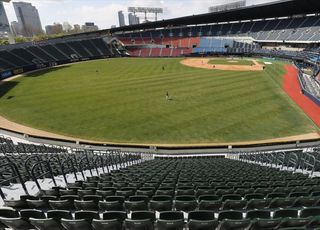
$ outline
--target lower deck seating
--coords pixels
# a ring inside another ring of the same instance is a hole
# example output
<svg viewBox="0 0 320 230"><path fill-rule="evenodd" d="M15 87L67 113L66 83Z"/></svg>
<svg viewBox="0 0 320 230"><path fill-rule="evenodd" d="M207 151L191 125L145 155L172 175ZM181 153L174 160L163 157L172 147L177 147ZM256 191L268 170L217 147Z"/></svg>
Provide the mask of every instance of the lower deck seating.
<svg viewBox="0 0 320 230"><path fill-rule="evenodd" d="M23 196L18 200L5 200L6 207L0 209L0 224L16 229L28 229L35 225L38 229L91 229L152 229L156 228L162 230L172 229L179 230L187 227L189 230L198 229L282 229L291 227L295 229L312 229L320 227L320 178L310 178L306 175L229 159L209 157L198 157L196 158L182 158L156 159L116 170L97 176L87 177L85 181L77 181L73 183L68 183L67 187L53 187L48 190L42 190L38 196Z"/></svg>
<svg viewBox="0 0 320 230"><path fill-rule="evenodd" d="M192 54L192 48L143 48L139 49L133 48L135 49L130 49L129 54L134 57L178 57L190 54L191 52Z"/></svg>
<svg viewBox="0 0 320 230"><path fill-rule="evenodd" d="M76 40L77 41L70 40L55 42L42 43L39 45L29 44L16 48L15 49L13 45L11 49L0 50L0 71L6 70L19 67L22 67L50 62L67 62L71 60L86 59L91 58L112 57L119 54L116 47L106 44L102 38L94 38L96 39Z"/></svg>

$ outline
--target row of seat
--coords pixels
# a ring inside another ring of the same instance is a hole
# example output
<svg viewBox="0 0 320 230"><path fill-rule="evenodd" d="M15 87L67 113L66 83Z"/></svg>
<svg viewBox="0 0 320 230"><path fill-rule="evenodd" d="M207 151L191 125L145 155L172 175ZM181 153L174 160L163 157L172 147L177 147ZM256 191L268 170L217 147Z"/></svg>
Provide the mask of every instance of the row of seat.
<svg viewBox="0 0 320 230"><path fill-rule="evenodd" d="M197 209L202 210L211 210L215 211L222 210L227 210L231 209L236 210L267 209L286 208L290 207L294 208L320 206L320 196L314 197L305 196L284 198L280 197L276 197L272 199L255 198L242 200L240 196L231 195L224 195L221 200L220 198L214 195L203 195L198 198L198 200L193 196L178 196L173 199L171 196L163 195L154 196L150 199L146 196L142 195L138 196L130 196L127 200L122 196L108 196L104 198L98 195L86 195L81 198L76 195L64 195L59 198L52 196L43 196L39 199L36 197L25 197L19 200L5 200L5 205L17 209L21 209L32 208L46 210L55 209L107 211L113 210L124 211L149 210L160 211L179 210L187 212L192 211Z"/></svg>
<svg viewBox="0 0 320 230"><path fill-rule="evenodd" d="M228 181L213 179L208 175L204 178L199 178L185 177L178 180L174 178L164 180L160 183L160 179L156 180L146 181L140 178L136 181L132 181L132 175L127 177L119 175L115 176L111 176L103 174L97 181L92 180L96 177L92 177L91 182L78 181L74 183L69 183L67 187L73 187L80 188L84 189L88 187L94 187L98 188L107 187L112 187L116 189L119 189L123 187L130 187L134 189L138 189L141 187L155 187L156 189L160 187L173 187L173 189L177 189L180 187L188 187L192 188L196 190L200 187L205 187L214 189L225 188L229 189L234 188L268 188L285 187L290 188L298 186L319 186L320 189L320 180L317 178L303 179L297 180L290 177L281 178L281 180L276 180L276 178L260 178L254 181L249 180L233 182L234 181Z"/></svg>
<svg viewBox="0 0 320 230"><path fill-rule="evenodd" d="M126 229L139 230L137 229L152 230L155 226L160 230L182 230L186 222L189 230L214 229L223 229L227 230L236 229L278 229L282 227L306 227L313 228L320 227L320 219L316 216L320 215L320 208L302 209L299 215L297 210L287 209L282 209L274 212L273 217L269 211L263 210L255 210L247 212L244 217L243 213L236 211L220 211L216 217L214 212L210 211L198 211L190 212L185 220L183 212L173 211L160 212L159 217L156 217L156 213L148 211L137 211L132 213L130 219L126 212L116 211L105 212L101 214L94 211L76 211L73 215L70 211L62 210L51 210L46 213L38 210L29 209L21 210L19 214L15 209L0 209L0 228L10 228L19 230L23 230L36 228L40 230L51 229L49 230L64 229L71 230L75 229L80 230L88 230L92 229L101 230L121 230L124 226Z"/></svg>
<svg viewBox="0 0 320 230"><path fill-rule="evenodd" d="M302 186L289 188L285 187L265 188L236 188L238 189L230 188L223 188L213 189L209 187L203 186L199 187L196 190L191 187L187 186L183 187L179 187L175 189L172 187L160 187L157 189L154 187L142 187L138 189L131 187L124 187L120 188L112 187L103 187L99 189L98 187L88 187L84 189L74 187L67 189L69 190L63 189L58 192L54 191L41 191L47 195L57 196L66 195L78 195L81 197L84 195L104 195L102 196L111 195L115 195L128 197L134 195L146 195L150 197L154 195L167 195L171 196L188 195L193 195L197 197L201 195L209 194L216 195L221 197L227 194L232 194L237 195L243 197L247 196L251 194L259 194L259 199L261 195L263 199L264 198L283 197L293 197L305 195L307 196L312 195L317 196L320 190L320 186Z"/></svg>

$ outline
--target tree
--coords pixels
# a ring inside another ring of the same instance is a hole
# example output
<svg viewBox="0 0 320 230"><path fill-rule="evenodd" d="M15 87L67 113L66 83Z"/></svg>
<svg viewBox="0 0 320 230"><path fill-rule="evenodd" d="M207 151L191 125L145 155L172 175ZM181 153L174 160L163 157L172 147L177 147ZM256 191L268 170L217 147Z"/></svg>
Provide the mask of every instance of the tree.
<svg viewBox="0 0 320 230"><path fill-rule="evenodd" d="M8 45L9 43L10 42L6 39L0 39L0 45Z"/></svg>

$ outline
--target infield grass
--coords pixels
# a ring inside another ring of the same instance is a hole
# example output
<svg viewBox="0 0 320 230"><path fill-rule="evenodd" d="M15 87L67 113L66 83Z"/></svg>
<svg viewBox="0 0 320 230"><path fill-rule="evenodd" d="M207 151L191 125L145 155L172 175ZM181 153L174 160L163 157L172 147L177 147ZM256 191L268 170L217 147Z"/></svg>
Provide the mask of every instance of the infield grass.
<svg viewBox="0 0 320 230"><path fill-rule="evenodd" d="M60 134L92 140L131 143L190 144L261 140L301 134L313 132L318 130L309 119L291 100L282 90L281 85L284 70L282 62L276 62L272 65L267 65L265 71L259 72L238 72L198 69L184 66L180 64L181 59L166 59L120 58L114 59L93 61L55 68L47 71L43 71L13 80L0 86L0 114L13 121L36 128ZM167 101L165 97L167 90L172 100Z"/></svg>

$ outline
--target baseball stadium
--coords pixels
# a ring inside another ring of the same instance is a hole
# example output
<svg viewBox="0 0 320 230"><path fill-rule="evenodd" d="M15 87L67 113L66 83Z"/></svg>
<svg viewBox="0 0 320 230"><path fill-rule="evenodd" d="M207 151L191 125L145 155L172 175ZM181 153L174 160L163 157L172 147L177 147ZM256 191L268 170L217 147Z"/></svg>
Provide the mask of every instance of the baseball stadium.
<svg viewBox="0 0 320 230"><path fill-rule="evenodd" d="M221 9L208 13L80 33L34 42L0 45L0 167L0 229L99 230L158 230L269 229L320 229L320 2L316 0L284 0L269 3Z"/></svg>

